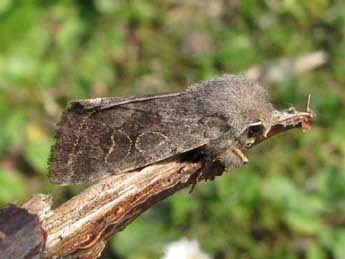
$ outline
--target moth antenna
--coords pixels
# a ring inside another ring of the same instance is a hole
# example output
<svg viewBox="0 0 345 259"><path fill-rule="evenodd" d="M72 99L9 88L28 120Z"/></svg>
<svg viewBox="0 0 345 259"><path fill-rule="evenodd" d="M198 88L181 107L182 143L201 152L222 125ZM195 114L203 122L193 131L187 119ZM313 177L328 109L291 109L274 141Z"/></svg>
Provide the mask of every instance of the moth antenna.
<svg viewBox="0 0 345 259"><path fill-rule="evenodd" d="M308 113L312 112L311 111L310 104L311 98L311 94L309 94L307 99L305 111Z"/></svg>

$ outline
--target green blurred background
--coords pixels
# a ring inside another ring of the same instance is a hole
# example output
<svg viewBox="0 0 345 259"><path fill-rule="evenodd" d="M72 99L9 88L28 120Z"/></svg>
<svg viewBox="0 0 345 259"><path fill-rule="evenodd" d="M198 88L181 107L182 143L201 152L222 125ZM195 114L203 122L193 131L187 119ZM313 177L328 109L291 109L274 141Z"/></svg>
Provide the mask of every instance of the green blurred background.
<svg viewBox="0 0 345 259"><path fill-rule="evenodd" d="M239 1L161 0L154 1L138 0L125 1L117 0L56 1L42 0L0 0L0 207L10 202L20 204L37 192L52 193L59 204L77 193L83 187L61 187L50 184L47 179L47 159L54 134L54 129L62 110L70 99L106 96L132 95L181 90L193 82L224 73L242 73L255 65L266 64L287 57L298 56L321 50L329 56L328 61L318 68L301 73L290 73L266 84L276 108L285 108L293 104L298 108L303 108L307 94L312 93L312 108L319 115L308 135L296 130L278 136L248 152L250 164L242 168L235 169L212 182L198 184L191 196L187 190L179 192L140 217L110 241L102 258L160 258L165 244L183 237L198 239L203 250L214 258L298 258L319 259L328 258L345 259L345 253L345 81L345 1L317 0L302 1L294 0Z"/></svg>

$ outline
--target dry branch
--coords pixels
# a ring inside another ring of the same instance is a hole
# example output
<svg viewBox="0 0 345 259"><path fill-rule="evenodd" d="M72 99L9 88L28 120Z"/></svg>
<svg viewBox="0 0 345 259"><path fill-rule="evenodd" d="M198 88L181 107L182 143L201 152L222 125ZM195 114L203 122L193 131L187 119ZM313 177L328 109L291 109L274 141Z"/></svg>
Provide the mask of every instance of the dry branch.
<svg viewBox="0 0 345 259"><path fill-rule="evenodd" d="M55 209L51 209L52 199L49 195L38 194L22 206L29 211L37 215L41 222L42 228L46 231L47 237L43 254L43 258L58 258L62 257L79 258L97 258L104 248L106 241L115 233L121 230L139 215L170 195L188 186L193 186L198 181L212 179L225 169L215 163L211 165L203 162L187 162L176 156L166 161L146 167L134 172L111 176L103 179ZM310 110L308 98L306 112L299 112L293 109L286 112L279 113L269 131L262 139L258 139L257 143L283 131L300 126L305 131L310 130L309 122L314 117ZM213 166L213 170L209 170L209 166Z"/></svg>
<svg viewBox="0 0 345 259"><path fill-rule="evenodd" d="M29 201L22 206L26 208L32 213L39 215L43 228L47 233L47 238L44 253L44 258L64 257L68 255L73 255L74 257L93 258L97 257L103 249L106 240L113 234L123 229L129 222L161 200L181 189L193 184L199 175L199 180L208 176L202 176L202 163L195 163L181 162L177 159L153 165L132 173L127 173L120 175L115 175L104 179L92 186L54 210L49 209L53 200L49 196L43 195L36 195Z"/></svg>

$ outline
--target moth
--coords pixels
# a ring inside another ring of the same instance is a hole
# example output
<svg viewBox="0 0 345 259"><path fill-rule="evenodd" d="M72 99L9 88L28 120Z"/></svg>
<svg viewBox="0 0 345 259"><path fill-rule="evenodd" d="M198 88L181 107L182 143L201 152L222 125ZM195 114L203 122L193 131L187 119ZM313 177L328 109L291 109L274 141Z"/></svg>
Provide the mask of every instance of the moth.
<svg viewBox="0 0 345 259"><path fill-rule="evenodd" d="M300 126L307 130L310 121L313 116L308 104L305 112L299 112L292 108L281 111L276 110L270 102L268 93L260 84L241 75L224 75L209 80L193 84L184 91L180 92L136 97L114 97L77 100L72 101L63 114L56 133L56 143L52 148L49 164L49 177L52 182L59 184L78 184L94 180L109 175L129 172L166 159L174 156L192 152L198 153L202 159L210 163L217 162L225 168L241 166L249 161L243 152L252 146L277 133L290 127Z"/></svg>

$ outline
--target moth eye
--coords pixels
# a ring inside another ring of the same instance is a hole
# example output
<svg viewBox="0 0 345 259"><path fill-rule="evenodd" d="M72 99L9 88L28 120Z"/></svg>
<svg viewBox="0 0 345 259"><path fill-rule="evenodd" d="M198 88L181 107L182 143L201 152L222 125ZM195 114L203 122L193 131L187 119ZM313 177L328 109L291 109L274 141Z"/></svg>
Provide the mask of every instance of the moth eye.
<svg viewBox="0 0 345 259"><path fill-rule="evenodd" d="M245 146L249 148L250 147L262 136L264 130L264 126L261 124L254 124L256 125L251 125L247 130L247 132L245 142Z"/></svg>
<svg viewBox="0 0 345 259"><path fill-rule="evenodd" d="M250 138L254 138L259 135L262 134L262 133L264 129L263 125L259 124L260 125L254 125L249 127L248 130L248 139Z"/></svg>

